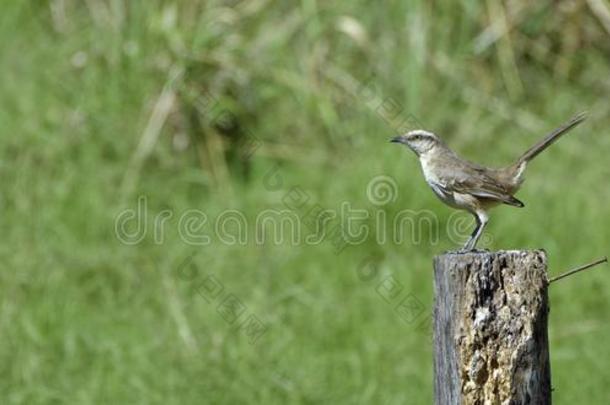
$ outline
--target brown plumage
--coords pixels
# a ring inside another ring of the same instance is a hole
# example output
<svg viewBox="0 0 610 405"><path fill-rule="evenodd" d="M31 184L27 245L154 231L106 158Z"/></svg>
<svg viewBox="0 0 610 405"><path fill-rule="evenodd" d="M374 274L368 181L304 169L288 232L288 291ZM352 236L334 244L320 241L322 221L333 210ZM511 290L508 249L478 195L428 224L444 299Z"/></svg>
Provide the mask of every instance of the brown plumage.
<svg viewBox="0 0 610 405"><path fill-rule="evenodd" d="M473 250L488 220L487 211L492 207L499 204L505 204L518 207L524 207L523 203L514 196L524 181L524 172L529 162L563 135L583 121L586 117L585 113L581 113L550 133L529 149L512 165L502 168L489 168L461 159L439 138L435 134L422 130L411 131L406 134L393 138L391 142L402 143L414 151L419 158L425 179L436 195L445 203L455 208L467 210L475 216L478 225L462 250Z"/></svg>

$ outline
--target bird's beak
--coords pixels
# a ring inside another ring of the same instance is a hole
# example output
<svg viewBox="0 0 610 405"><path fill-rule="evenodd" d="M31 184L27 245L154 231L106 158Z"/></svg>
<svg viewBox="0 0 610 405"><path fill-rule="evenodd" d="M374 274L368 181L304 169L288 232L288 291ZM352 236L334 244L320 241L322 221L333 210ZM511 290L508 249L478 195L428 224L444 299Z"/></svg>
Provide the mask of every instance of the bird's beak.
<svg viewBox="0 0 610 405"><path fill-rule="evenodd" d="M388 142L395 143L404 143L403 137L401 136L397 136L393 138Z"/></svg>

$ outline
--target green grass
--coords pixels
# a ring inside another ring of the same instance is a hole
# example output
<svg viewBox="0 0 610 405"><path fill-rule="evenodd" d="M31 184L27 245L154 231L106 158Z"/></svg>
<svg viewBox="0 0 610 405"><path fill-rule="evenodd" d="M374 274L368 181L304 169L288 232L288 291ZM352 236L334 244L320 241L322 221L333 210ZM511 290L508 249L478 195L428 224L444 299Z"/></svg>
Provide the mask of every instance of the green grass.
<svg viewBox="0 0 610 405"><path fill-rule="evenodd" d="M432 402L432 353L426 321L432 306L432 256L456 246L445 230L452 213L428 191L413 155L386 141L398 128L378 113L379 101L401 105L400 117L414 116L425 128L437 132L463 156L488 164L508 163L545 133L584 108L591 113L588 121L540 157L529 168L527 182L518 196L527 206L520 210L505 206L494 211L487 232L490 249L546 248L553 275L608 253L610 225L609 55L608 35L587 5L556 9L550 1L527 7L511 20L510 35L478 50L476 40L503 11L469 3L392 2L388 6L359 1L342 4L306 0L292 4L267 1L226 2L90 1L57 0L47 3L7 1L0 16L0 196L2 243L0 247L0 399L6 404L201 403L330 403L428 404ZM602 404L608 396L610 283L607 268L600 268L551 286L550 340L555 404ZM430 210L438 216L439 229L424 233L422 242L378 243L373 231L364 242L337 255L332 244L255 243L257 214L266 209L280 209L291 188L298 187L323 208L339 211L342 203L392 218L402 209ZM136 209L139 195L147 197L148 231L140 244L124 245L115 234L115 218L126 209ZM233 294L246 306L242 319L255 314L269 329L255 344L216 310L226 294ZM249 223L246 245L226 245L214 234L213 221L227 209L241 211ZM376 290L390 275L404 287L398 299L411 295L423 305L417 319L406 323ZM179 217L192 208L204 211L211 221L202 230L213 239L207 246L189 246L180 234ZM398 187L395 201L376 207L367 199L367 185L376 175L392 176ZM206 300L199 289L209 274L224 285L223 298ZM172 211L159 244L152 231L156 214ZM248 133L262 142L249 160L240 159ZM178 277L179 265L192 253L196 272L192 277ZM175 100L166 117L156 106L164 88ZM211 111L193 103L206 92L220 103ZM282 185L269 188L268 175L274 167ZM375 270L370 280L363 280L363 266L371 264ZM214 117L224 108L233 114L221 122ZM160 118L161 132L145 130ZM149 135L151 149L137 146Z"/></svg>

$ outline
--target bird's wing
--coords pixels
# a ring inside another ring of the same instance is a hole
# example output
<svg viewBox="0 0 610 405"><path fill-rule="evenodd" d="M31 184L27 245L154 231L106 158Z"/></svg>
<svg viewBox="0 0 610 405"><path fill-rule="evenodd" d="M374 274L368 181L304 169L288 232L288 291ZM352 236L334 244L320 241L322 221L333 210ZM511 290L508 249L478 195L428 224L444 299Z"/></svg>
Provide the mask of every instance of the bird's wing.
<svg viewBox="0 0 610 405"><path fill-rule="evenodd" d="M478 197L496 201L510 205L520 207L525 206L522 202L510 194L511 193L494 179L488 175L482 167L473 165L461 168L463 170L453 170L451 174L445 177L447 180L444 186L448 190L455 192L472 195Z"/></svg>

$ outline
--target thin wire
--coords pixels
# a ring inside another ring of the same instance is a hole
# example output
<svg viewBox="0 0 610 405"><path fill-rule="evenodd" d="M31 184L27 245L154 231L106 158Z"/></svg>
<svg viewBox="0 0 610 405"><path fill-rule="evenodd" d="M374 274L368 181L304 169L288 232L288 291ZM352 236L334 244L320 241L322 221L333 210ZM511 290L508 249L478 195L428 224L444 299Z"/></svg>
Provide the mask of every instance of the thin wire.
<svg viewBox="0 0 610 405"><path fill-rule="evenodd" d="M602 263L608 262L607 256L603 258L596 261L582 266L564 273L556 277L549 279L549 283L560 280L561 279L569 276L575 273L586 270Z"/></svg>

